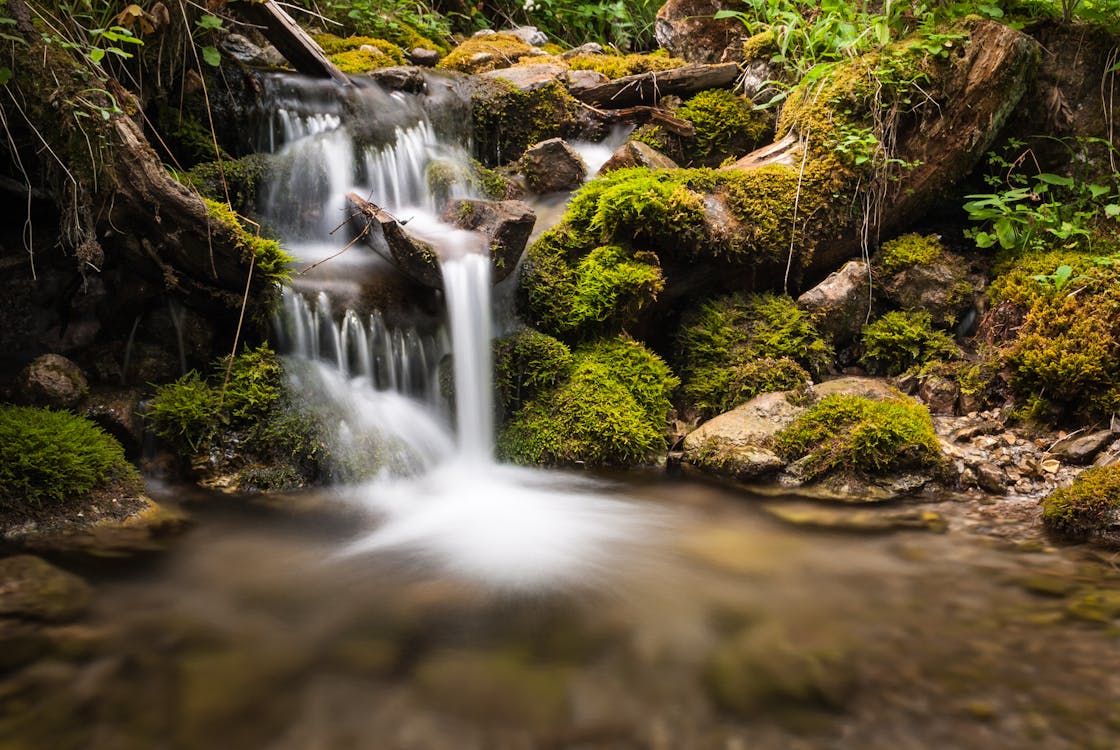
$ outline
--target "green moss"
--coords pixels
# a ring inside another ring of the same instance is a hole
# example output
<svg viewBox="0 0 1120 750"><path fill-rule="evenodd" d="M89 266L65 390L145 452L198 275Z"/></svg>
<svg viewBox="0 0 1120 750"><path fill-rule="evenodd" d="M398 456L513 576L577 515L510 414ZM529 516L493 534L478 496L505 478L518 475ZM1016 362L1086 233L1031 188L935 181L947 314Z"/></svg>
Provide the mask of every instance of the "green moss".
<svg viewBox="0 0 1120 750"><path fill-rule="evenodd" d="M864 326L862 333L863 354L860 361L871 372L876 374L897 375L914 366L920 366L936 360L953 358L959 355L959 351L949 334L933 329L931 315L927 312L895 311L887 313L877 320Z"/></svg>
<svg viewBox="0 0 1120 750"><path fill-rule="evenodd" d="M780 51L776 33L772 30L766 30L750 37L744 41L742 51L744 60L749 61L761 59L768 60Z"/></svg>
<svg viewBox="0 0 1120 750"><path fill-rule="evenodd" d="M689 186L686 172L674 170L655 170L639 167L613 171L606 176L585 185L572 199L568 215L575 226L585 229L604 243L618 240L657 243L672 242L692 236L692 246L698 241L705 219L703 197Z"/></svg>
<svg viewBox="0 0 1120 750"><path fill-rule="evenodd" d="M480 78L475 80L472 95L472 138L477 158L486 166L495 166L511 162L519 158L530 145L555 137L563 137L575 132L579 105L563 85L555 81L529 91L521 91L506 80Z"/></svg>
<svg viewBox="0 0 1120 750"><path fill-rule="evenodd" d="M687 64L685 60L669 56L664 49L649 53L620 55L615 54L577 55L564 60L571 70L590 70L601 73L611 79L615 79L631 75L678 68Z"/></svg>
<svg viewBox="0 0 1120 750"><path fill-rule="evenodd" d="M125 484L130 491L140 491L139 473L125 459L123 449L118 442L89 420L69 413L39 408L2 405L0 409L0 507L18 508L26 503L35 506L73 502L100 488Z"/></svg>
<svg viewBox="0 0 1120 750"><path fill-rule="evenodd" d="M263 238L245 230L239 217L227 204L204 198L204 202L211 217L231 227L235 233L237 246L242 255L242 262L249 263L252 259L257 273L262 273L274 283L287 283L290 279L289 265L293 260L292 256L282 250L277 241Z"/></svg>
<svg viewBox="0 0 1120 750"><path fill-rule="evenodd" d="M403 54L400 49L388 42L375 40L377 44L332 55L329 59L341 72L352 75L367 72L375 69L403 64Z"/></svg>
<svg viewBox="0 0 1120 750"><path fill-rule="evenodd" d="M690 140L686 153L693 162L715 167L730 157L740 156L755 148L769 133L769 118L765 113L754 110L750 100L725 89L711 89L699 93L690 98L675 112L675 116L690 121L696 129L696 136Z"/></svg>
<svg viewBox="0 0 1120 750"><path fill-rule="evenodd" d="M542 391L558 385L570 375L573 359L570 348L555 338L526 327L500 339L494 344L494 364L495 382L500 394L503 408L511 412L516 410L526 401Z"/></svg>
<svg viewBox="0 0 1120 750"><path fill-rule="evenodd" d="M725 411L762 392L793 389L810 379L810 373L818 377L831 366L832 352L814 326L809 315L789 297L770 294L737 294L710 300L684 319L677 337L677 359L683 382L682 392L686 404L705 418Z"/></svg>
<svg viewBox="0 0 1120 750"><path fill-rule="evenodd" d="M252 154L241 158L221 162L211 161L197 165L185 173L182 181L196 189L203 196L217 202L225 202L228 187L230 204L239 212L251 212L254 207L260 184L269 175L272 162L269 156L260 154Z"/></svg>
<svg viewBox="0 0 1120 750"><path fill-rule="evenodd" d="M938 260L943 254L943 248L937 235L924 236L911 233L883 243L878 258L878 266L882 273L892 275L916 265L929 265Z"/></svg>
<svg viewBox="0 0 1120 750"><path fill-rule="evenodd" d="M497 69L509 67L526 56L534 54L534 49L516 35L504 33L495 33L468 38L437 63L437 68L457 71L465 73L478 74Z"/></svg>
<svg viewBox="0 0 1120 750"><path fill-rule="evenodd" d="M815 478L837 470L869 475L885 474L914 469L943 467L944 463L928 409L917 402L903 398L878 401L856 396L835 394L822 399L777 436L775 446L784 459L795 460L807 455L804 467L806 478Z"/></svg>
<svg viewBox="0 0 1120 750"><path fill-rule="evenodd" d="M558 465L629 465L651 460L665 450L664 438L670 394L678 382L664 362L635 341L620 337L603 340L574 351L569 376L556 387L542 391L526 402L500 434L497 451L504 458L522 463Z"/></svg>
<svg viewBox="0 0 1120 750"><path fill-rule="evenodd" d="M1043 502L1042 520L1048 529L1071 540L1084 541L1106 521L1112 513L1120 511L1120 463L1107 466L1090 468L1081 473L1070 487L1057 490L1049 495Z"/></svg>

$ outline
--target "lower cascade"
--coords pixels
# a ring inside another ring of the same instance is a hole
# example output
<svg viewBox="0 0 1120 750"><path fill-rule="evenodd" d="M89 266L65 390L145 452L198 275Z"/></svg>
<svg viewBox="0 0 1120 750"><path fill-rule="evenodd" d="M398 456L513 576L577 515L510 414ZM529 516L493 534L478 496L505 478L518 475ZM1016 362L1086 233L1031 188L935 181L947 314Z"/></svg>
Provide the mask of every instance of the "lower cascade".
<svg viewBox="0 0 1120 750"><path fill-rule="evenodd" d="M286 244L310 271L299 275L276 317L277 339L287 358L290 384L342 423L340 449L348 454L375 446L380 458L389 455L371 480L337 487L337 496L369 513L371 527L338 551L339 557L391 552L437 568L441 573L504 589L536 589L597 582L629 544L648 539L658 522L630 504L610 497L602 482L555 472L502 465L494 460L494 409L491 346L493 318L489 256L481 236L453 228L438 220L436 198L426 189L425 170L436 160L465 160L462 135L439 133L414 100L407 107L417 121L393 124L393 140L379 149L359 147L342 118L329 113L300 110L300 106L323 106L312 97L303 105L290 81L277 113L269 119L266 143L290 156L294 171L275 180L265 193L265 210L283 230ZM362 274L385 269L361 247L337 254L344 242L331 237L350 190L408 220L408 229L431 244L439 254L447 321L432 330L388 324L382 311L337 310L336 296L351 298ZM293 212L294 195L324 195L318 210ZM472 197L468 186L455 184L452 197ZM440 387L450 373L454 388ZM374 86L369 96L385 96Z"/></svg>

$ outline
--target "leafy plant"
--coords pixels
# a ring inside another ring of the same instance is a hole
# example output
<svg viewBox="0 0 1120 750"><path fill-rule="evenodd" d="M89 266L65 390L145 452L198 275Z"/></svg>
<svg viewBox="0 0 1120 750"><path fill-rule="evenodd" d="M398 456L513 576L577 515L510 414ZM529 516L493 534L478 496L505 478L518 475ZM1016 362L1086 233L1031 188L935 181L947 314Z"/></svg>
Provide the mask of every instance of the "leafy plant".
<svg viewBox="0 0 1120 750"><path fill-rule="evenodd" d="M870 372L889 375L897 375L916 365L922 365L935 360L957 357L958 350L951 337L947 333L933 329L931 314L924 311L911 312L894 311L863 327L862 338L863 354L860 360Z"/></svg>

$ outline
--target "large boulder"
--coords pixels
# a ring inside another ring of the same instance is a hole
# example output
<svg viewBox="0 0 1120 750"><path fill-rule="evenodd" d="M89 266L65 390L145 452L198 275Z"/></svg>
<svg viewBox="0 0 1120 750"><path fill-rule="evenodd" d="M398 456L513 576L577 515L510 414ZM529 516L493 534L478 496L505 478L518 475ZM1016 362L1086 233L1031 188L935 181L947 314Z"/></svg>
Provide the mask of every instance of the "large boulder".
<svg viewBox="0 0 1120 750"><path fill-rule="evenodd" d="M786 464L770 447L774 436L792 423L805 409L790 402L789 392L763 393L734 409L711 419L686 436L683 446L685 466L692 467L700 471L739 480L749 480L774 474Z"/></svg>
<svg viewBox="0 0 1120 750"><path fill-rule="evenodd" d="M445 209L441 219L461 228L479 232L489 241L489 249L492 262L492 281L497 283L509 276L514 269L527 243L536 220L534 210L527 204L518 200L496 201L462 199L451 201Z"/></svg>
<svg viewBox="0 0 1120 750"><path fill-rule="evenodd" d="M35 359L24 368L17 377L17 398L22 403L30 405L45 406L65 409L77 405L86 395L89 389L87 380L78 365L65 357L57 354L45 354Z"/></svg>
<svg viewBox="0 0 1120 750"><path fill-rule="evenodd" d="M669 0L657 13L655 24L655 36L659 45L669 51L672 56L681 58L693 63L716 63L741 57L741 41L746 30L740 21L733 18L717 20L712 17L721 10L738 8L737 4L720 0Z"/></svg>

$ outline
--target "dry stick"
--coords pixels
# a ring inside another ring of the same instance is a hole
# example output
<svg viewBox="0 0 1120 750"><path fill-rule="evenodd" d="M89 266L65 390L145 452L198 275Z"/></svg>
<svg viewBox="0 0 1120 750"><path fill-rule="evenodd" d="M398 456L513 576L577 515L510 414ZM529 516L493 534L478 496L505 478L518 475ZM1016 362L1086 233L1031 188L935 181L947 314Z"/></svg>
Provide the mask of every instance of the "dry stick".
<svg viewBox="0 0 1120 750"><path fill-rule="evenodd" d="M302 275L312 270L320 265L329 261L337 257L351 248L360 240L369 234L371 223L368 223L364 229L341 249L335 253L299 271L298 274Z"/></svg>
<svg viewBox="0 0 1120 750"><path fill-rule="evenodd" d="M783 284L783 293L788 294L788 283L796 241L796 224L799 206L803 176L809 150L809 140L811 133L811 125L806 128L806 132L803 143L803 156L799 171L792 217L791 222L791 235L790 246Z"/></svg>
<svg viewBox="0 0 1120 750"><path fill-rule="evenodd" d="M231 373L234 360L236 356L238 346L248 299L253 273L255 266L255 254L250 256L250 264L237 327L235 333L233 347L226 370L221 390L219 396L219 408L224 404L224 397Z"/></svg>
<svg viewBox="0 0 1120 750"><path fill-rule="evenodd" d="M1118 64L1118 58L1120 58L1120 46L1111 50L1104 63L1106 72L1102 77L1100 82L1101 102L1107 125L1107 139L1110 147L1114 141L1115 127L1115 112L1114 108L1115 86L1117 72L1115 68ZM1108 148L1110 166L1115 173L1117 171L1114 148ZM1107 97L1106 96L1106 79L1108 80Z"/></svg>

